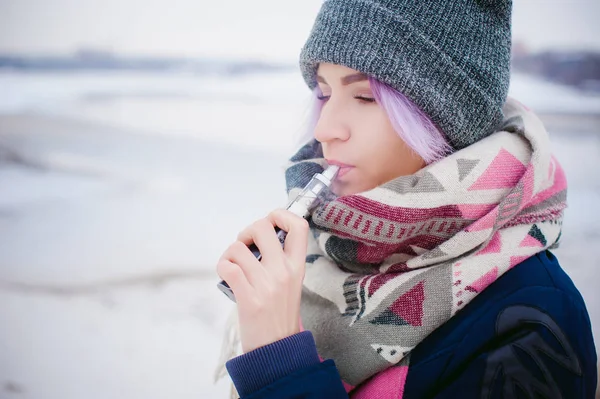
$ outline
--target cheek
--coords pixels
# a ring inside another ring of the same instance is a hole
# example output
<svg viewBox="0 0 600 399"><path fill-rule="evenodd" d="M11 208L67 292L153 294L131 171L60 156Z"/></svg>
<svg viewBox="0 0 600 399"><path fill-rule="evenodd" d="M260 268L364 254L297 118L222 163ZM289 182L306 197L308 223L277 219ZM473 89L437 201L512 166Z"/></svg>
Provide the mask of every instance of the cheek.
<svg viewBox="0 0 600 399"><path fill-rule="evenodd" d="M360 185L361 191L371 188L379 184L382 175L386 173L386 165L389 155L383 141L378 136L379 132L371 126L365 133L361 135L359 140L355 135L356 142L351 146L356 155L354 158L356 162L357 170L355 183Z"/></svg>
<svg viewBox="0 0 600 399"><path fill-rule="evenodd" d="M369 140L363 143L361 147L364 151L365 157L364 171L374 183L372 184L381 184L399 176L413 174L424 166L423 160L408 147L391 126L386 117L385 121L373 124Z"/></svg>
<svg viewBox="0 0 600 399"><path fill-rule="evenodd" d="M353 116L351 148L354 156L352 158L357 166L356 177L352 183L352 191L359 192L371 189L399 176L413 174L424 166L422 159L412 152L393 128L385 112L379 106L369 109L357 109Z"/></svg>
<svg viewBox="0 0 600 399"><path fill-rule="evenodd" d="M370 109L355 113L356 119L352 130L356 140L360 147L366 152L378 154L383 150L391 143L398 138L384 112L378 107L374 106Z"/></svg>

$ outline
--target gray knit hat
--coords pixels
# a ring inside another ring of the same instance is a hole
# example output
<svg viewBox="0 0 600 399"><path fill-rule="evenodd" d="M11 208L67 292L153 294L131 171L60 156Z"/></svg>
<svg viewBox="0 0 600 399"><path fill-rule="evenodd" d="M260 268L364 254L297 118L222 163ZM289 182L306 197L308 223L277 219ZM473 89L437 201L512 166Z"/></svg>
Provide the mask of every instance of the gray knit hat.
<svg viewBox="0 0 600 399"><path fill-rule="evenodd" d="M512 1L506 0L325 0L317 17L310 35L300 55L300 66L304 79L312 90L316 85L316 71L320 61L346 66L374 77L404 94L423 110L446 135L454 149L461 149L492 133L502 119L502 107L506 99L509 84L511 36L510 22Z"/></svg>

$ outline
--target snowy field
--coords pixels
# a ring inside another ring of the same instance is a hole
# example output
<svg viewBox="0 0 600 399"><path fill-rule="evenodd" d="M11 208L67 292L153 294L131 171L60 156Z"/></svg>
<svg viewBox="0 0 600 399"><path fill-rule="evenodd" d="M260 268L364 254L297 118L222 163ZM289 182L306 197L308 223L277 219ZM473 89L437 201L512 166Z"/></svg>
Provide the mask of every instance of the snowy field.
<svg viewBox="0 0 600 399"><path fill-rule="evenodd" d="M0 398L44 399L157 399L212 398L225 397L228 381L213 386L212 375L219 353L224 322L232 305L216 288L215 260L243 227L286 202L283 168L296 143L309 107L309 96L298 72L234 77L206 77L178 74L27 74L0 72ZM584 123L549 125L554 150L566 171L570 190L561 248L555 253L584 296L594 324L596 341L600 343L600 303L599 284L600 204L600 97L592 97L527 77L514 76L510 94L552 121L576 120Z"/></svg>

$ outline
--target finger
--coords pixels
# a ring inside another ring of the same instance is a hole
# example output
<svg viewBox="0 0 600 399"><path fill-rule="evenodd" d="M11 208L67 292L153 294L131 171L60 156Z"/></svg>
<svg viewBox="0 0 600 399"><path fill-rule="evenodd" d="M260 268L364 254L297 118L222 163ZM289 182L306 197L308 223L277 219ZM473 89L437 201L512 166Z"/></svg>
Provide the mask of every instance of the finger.
<svg viewBox="0 0 600 399"><path fill-rule="evenodd" d="M254 290L253 288L247 279L242 269L236 264L222 258L217 265L217 272L221 279L227 283L232 290L236 298L236 301L243 300L253 295Z"/></svg>
<svg viewBox="0 0 600 399"><path fill-rule="evenodd" d="M296 215L289 211L281 209L271 212L268 217L272 223L288 233L285 240L284 253L296 264L304 264L307 250L309 227L308 222L303 218Z"/></svg>
<svg viewBox="0 0 600 399"><path fill-rule="evenodd" d="M265 272L264 268L245 244L240 241L236 241L225 251L221 259L231 262L237 265L242 271L250 285L257 288L263 280L264 282Z"/></svg>
<svg viewBox="0 0 600 399"><path fill-rule="evenodd" d="M249 244L254 243L260 252L265 262L273 261L278 262L283 256L283 251L282 246L277 236L274 225L267 217L259 220L240 233L238 237L238 240L248 245Z"/></svg>

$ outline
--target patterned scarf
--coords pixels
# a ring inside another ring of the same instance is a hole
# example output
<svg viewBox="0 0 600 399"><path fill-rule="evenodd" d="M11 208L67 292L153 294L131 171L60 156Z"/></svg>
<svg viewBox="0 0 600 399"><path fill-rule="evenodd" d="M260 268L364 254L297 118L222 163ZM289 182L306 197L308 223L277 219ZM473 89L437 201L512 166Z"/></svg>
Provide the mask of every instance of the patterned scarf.
<svg viewBox="0 0 600 399"><path fill-rule="evenodd" d="M313 333L320 357L334 360L348 392L354 398L385 398L403 392L411 350L433 331L466 306L473 298L507 271L532 255L557 245L561 231L563 210L566 206L566 181L562 168L550 153L548 135L538 118L520 103L509 98L504 108L505 121L498 132L423 169L413 175L400 177L369 191L354 195L329 198L310 217L311 228L301 309L303 327ZM322 171L325 165L320 144L312 140L292 158L286 174L289 195L293 198L315 173Z"/></svg>

